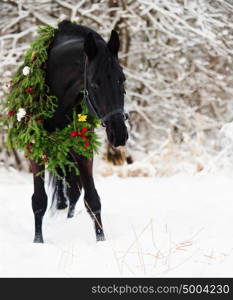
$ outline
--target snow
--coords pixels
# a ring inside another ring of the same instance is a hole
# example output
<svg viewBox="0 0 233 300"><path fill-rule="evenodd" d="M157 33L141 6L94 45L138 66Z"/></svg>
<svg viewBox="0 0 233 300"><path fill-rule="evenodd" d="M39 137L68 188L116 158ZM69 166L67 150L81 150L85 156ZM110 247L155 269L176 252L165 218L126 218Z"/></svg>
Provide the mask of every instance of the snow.
<svg viewBox="0 0 233 300"><path fill-rule="evenodd" d="M232 237L233 225L233 201L232 184L233 180L230 176L220 175L201 174L193 176L185 174L178 174L172 177L128 178L120 178L116 176L104 177L96 177L96 186L101 197L102 201L103 220L107 241L96 243L91 219L87 214L81 197L77 205L75 217L71 219L66 218L67 210L57 212L53 216L48 208L44 221L44 234L45 244L33 244L34 222L31 208L32 176L28 174L0 168L0 277L120 277L124 276L165 277L233 277L233 241Z"/></svg>

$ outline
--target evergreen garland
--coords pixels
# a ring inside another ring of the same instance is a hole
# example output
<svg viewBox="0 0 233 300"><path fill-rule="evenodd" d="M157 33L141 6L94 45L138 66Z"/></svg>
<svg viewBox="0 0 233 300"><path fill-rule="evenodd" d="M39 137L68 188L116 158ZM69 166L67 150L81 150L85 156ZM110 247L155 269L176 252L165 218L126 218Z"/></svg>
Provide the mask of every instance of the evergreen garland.
<svg viewBox="0 0 233 300"><path fill-rule="evenodd" d="M70 151L86 157L91 158L98 148L99 144L98 138L93 129L99 124L98 120L88 114L88 110L84 102L82 105L82 114L78 114L73 110L73 120L62 130L56 129L54 132L50 133L44 129L43 124L44 120L51 118L53 115L57 106L57 98L49 94L49 89L45 82L45 73L44 66L48 58L48 49L57 29L50 26L44 26L38 30L39 36L34 40L24 56L24 62L18 69L15 77L13 77L9 87L9 92L5 94L4 101L4 105L7 115L1 116L4 124L8 126L7 145L11 148L15 148L24 151L26 157L40 164L45 164L47 169L55 175L60 177L56 170L59 168L66 174L65 167L72 168L78 173L77 167L69 158Z"/></svg>

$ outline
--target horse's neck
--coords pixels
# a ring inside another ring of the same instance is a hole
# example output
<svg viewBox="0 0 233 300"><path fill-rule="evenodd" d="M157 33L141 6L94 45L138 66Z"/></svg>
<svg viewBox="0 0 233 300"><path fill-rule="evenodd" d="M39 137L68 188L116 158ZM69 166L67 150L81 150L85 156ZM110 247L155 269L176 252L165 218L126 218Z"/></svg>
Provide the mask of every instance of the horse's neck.
<svg viewBox="0 0 233 300"><path fill-rule="evenodd" d="M47 71L47 83L50 88L51 94L55 95L58 99L58 106L54 115L52 119L47 122L47 129L51 131L56 128L64 128L72 119L73 109L80 110L80 103L82 96L80 93L83 88L84 80L84 57L82 47L81 49L80 44L71 41L60 47L56 46L53 50L52 48L49 55Z"/></svg>
<svg viewBox="0 0 233 300"><path fill-rule="evenodd" d="M83 43L76 40L68 40L60 44L58 44L51 48L49 55L48 62L47 74L48 84L50 87L53 94L59 98L63 96L65 91L75 82L78 80L80 84L83 84L84 62Z"/></svg>

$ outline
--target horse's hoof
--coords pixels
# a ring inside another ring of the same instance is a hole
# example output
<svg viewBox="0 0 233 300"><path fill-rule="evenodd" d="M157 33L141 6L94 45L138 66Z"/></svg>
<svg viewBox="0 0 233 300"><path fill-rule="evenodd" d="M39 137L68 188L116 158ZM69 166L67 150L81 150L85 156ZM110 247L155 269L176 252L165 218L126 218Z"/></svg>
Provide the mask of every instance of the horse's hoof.
<svg viewBox="0 0 233 300"><path fill-rule="evenodd" d="M102 241L106 241L105 235L103 234L100 234L96 235L96 240L97 242Z"/></svg>
<svg viewBox="0 0 233 300"><path fill-rule="evenodd" d="M58 202L57 205L57 209L60 210L67 208L68 205L67 205L65 201L63 202Z"/></svg>
<svg viewBox="0 0 233 300"><path fill-rule="evenodd" d="M75 206L71 205L69 207L67 218L73 218L74 216L75 210Z"/></svg>
<svg viewBox="0 0 233 300"><path fill-rule="evenodd" d="M33 243L44 243L43 238L40 236L35 236L34 241L33 239Z"/></svg>
<svg viewBox="0 0 233 300"><path fill-rule="evenodd" d="M73 218L74 216L74 211L69 211L67 217L68 218Z"/></svg>

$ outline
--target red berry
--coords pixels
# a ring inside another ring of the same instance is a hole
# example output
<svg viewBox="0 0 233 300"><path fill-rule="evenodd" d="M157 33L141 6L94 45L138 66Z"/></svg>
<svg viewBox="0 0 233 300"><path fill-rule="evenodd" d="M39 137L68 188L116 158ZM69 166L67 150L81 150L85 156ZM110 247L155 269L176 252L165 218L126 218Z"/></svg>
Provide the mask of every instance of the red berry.
<svg viewBox="0 0 233 300"><path fill-rule="evenodd" d="M26 89L25 92L30 93L32 93L33 89L34 88L30 87Z"/></svg>
<svg viewBox="0 0 233 300"><path fill-rule="evenodd" d="M48 157L44 157L43 160L45 163L48 162Z"/></svg>
<svg viewBox="0 0 233 300"><path fill-rule="evenodd" d="M9 111L8 113L8 117L9 115L10 117L14 115L15 113L15 111Z"/></svg>

